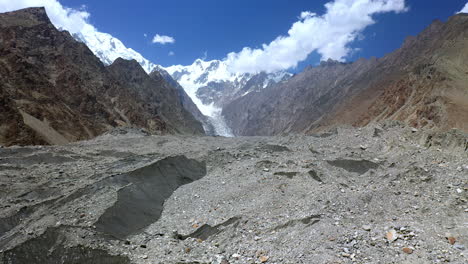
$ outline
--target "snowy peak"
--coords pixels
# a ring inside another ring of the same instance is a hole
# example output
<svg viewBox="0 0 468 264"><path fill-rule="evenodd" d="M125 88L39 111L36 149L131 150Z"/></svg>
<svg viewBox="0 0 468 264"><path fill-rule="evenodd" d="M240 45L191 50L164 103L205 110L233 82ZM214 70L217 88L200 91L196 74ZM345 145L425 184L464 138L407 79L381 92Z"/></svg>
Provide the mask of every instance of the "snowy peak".
<svg viewBox="0 0 468 264"><path fill-rule="evenodd" d="M165 68L171 75L185 87L184 84L189 86L198 88L206 85L210 82L214 82L227 81L233 82L244 74L238 74L230 72L226 63L220 60L204 61L200 59L196 59L192 65L184 66L180 65L176 65Z"/></svg>
<svg viewBox="0 0 468 264"><path fill-rule="evenodd" d="M206 61L199 59L195 60L192 65L184 66L180 65L176 65L165 68L151 62L145 58L139 53L132 49L127 47L118 39L109 34L96 31L83 29L81 32L73 34L74 38L81 42L85 43L96 56L106 65L110 65L118 58L122 58L128 60L136 60L148 74L156 70L164 74L169 73L186 91L194 101L199 87L207 87L211 83L229 83L229 85L234 86L236 90L242 89L254 75L246 73L233 73L229 71L228 66L225 61L218 60ZM284 71L266 74L263 87L265 88L288 78L292 75Z"/></svg>
<svg viewBox="0 0 468 264"><path fill-rule="evenodd" d="M197 89L201 87L207 86L211 83L219 83L228 82L240 89L253 77L260 74L238 73L233 73L229 71L227 63L219 60L205 61L198 59L191 65L185 66L179 65L171 66L164 69L184 87L188 87L190 89ZM293 75L284 71L281 71L273 73L259 73L265 76L266 85L267 84L277 83L289 78Z"/></svg>
<svg viewBox="0 0 468 264"><path fill-rule="evenodd" d="M89 31L83 30L82 32L73 34L73 37L77 40L86 44L95 55L106 65L110 65L119 57L127 60L131 60L133 59L137 61L147 73L151 73L157 66L157 65L144 58L141 54L130 48L128 48L118 39L109 34L90 30Z"/></svg>
<svg viewBox="0 0 468 264"><path fill-rule="evenodd" d="M213 106L216 108L221 108L228 103L233 100L254 91L258 91L286 80L293 75L285 71L281 71L273 73L268 73L262 72L257 74L241 73L232 73L225 61L216 60L208 61L198 59L191 65L185 66L177 65L165 68L174 79L180 83L191 96L197 100L200 108L205 108L205 110L212 110L215 108L206 108L203 106ZM203 112L207 115L211 114L208 112Z"/></svg>

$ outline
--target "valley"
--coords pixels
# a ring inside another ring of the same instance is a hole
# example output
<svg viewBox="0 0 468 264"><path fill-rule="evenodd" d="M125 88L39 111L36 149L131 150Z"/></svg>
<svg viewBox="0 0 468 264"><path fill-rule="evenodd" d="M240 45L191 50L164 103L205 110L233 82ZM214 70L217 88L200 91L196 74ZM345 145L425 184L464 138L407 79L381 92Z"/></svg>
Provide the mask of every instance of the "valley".
<svg viewBox="0 0 468 264"><path fill-rule="evenodd" d="M48 263L53 264L219 264L402 263L468 263L468 13L457 13L444 22L436 20L417 36L409 36L400 48L380 58L359 59L351 63L329 59L294 74L286 70L233 72L228 60L197 59L190 65L161 66L152 62L111 35L90 29L72 33L53 24L47 8L32 7L0 14L0 264ZM317 14L302 13L299 20L313 19Z"/></svg>

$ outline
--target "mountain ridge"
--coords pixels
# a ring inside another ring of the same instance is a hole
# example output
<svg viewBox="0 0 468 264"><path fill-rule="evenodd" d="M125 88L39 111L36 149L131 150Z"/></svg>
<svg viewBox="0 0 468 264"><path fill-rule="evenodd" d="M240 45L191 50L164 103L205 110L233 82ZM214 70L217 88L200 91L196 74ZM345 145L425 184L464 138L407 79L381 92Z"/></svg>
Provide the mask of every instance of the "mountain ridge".
<svg viewBox="0 0 468 264"><path fill-rule="evenodd" d="M165 67L154 63L145 58L139 53L132 49L127 47L118 39L109 34L93 31L84 31L84 32L72 34L75 39L87 45L100 60L106 65L111 65L116 59L121 58L129 60L135 59L148 74L158 71L174 88L185 90L181 94L181 98L184 98L186 109L194 115L198 121L202 122L204 128L208 135L212 135L233 136L226 124L221 114L221 110L223 106L236 98L241 97L251 92L272 86L291 77L293 75L285 71L281 71L273 73L262 73L254 74L232 73L225 61L217 60L205 61L201 59L197 59L190 65L176 65Z"/></svg>
<svg viewBox="0 0 468 264"><path fill-rule="evenodd" d="M174 133L192 130L196 134L203 134L202 126L194 118L185 114L173 124L171 118L180 116L163 116L164 101L176 101L175 92L167 93L176 88L152 87L156 90L161 89L162 98L157 102L149 101L147 96L127 87L113 77L109 70L91 51L85 44L76 41L68 32L57 30L48 19L44 8L29 8L16 11L0 14L0 68L2 112L9 114L1 116L0 143L4 145L21 144L61 144L95 137L114 127L127 126L144 128L153 133ZM136 69L146 74L137 63L128 62ZM178 103L174 108L182 114L185 110Z"/></svg>
<svg viewBox="0 0 468 264"><path fill-rule="evenodd" d="M455 15L445 23L436 20L416 37L408 37L399 49L381 58L361 59L350 64L324 63L318 67L309 68L293 77L288 81L266 91L247 95L232 102L222 110L229 126L233 127L235 135L274 135L286 133L309 133L344 124L363 126L372 122L389 119L402 121L417 127L432 127L446 130L455 127L468 132L467 108L464 102L468 101L467 73L468 66L464 60L468 55L467 42L464 36L468 31L468 20L466 15Z"/></svg>

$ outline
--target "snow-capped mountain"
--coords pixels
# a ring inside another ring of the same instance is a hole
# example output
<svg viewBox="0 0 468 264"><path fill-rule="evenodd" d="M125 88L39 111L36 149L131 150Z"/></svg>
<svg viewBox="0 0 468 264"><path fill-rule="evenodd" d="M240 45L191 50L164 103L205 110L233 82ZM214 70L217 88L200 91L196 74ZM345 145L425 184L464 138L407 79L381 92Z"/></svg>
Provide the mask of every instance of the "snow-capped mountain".
<svg viewBox="0 0 468 264"><path fill-rule="evenodd" d="M142 67L149 74L159 66L144 58L141 54L130 48L128 48L118 39L109 34L95 31L91 31L87 32L85 31L83 32L73 34L73 37L79 41L85 43L96 56L106 65L111 65L118 57L128 60L135 59Z"/></svg>
<svg viewBox="0 0 468 264"><path fill-rule="evenodd" d="M200 105L201 110L204 114L208 115L220 108L230 101L254 91L260 90L290 78L293 75L284 71L273 73L261 73L257 74L241 73L233 73L229 71L229 67L225 61L216 60L208 61L198 59L191 65L186 66L178 65L172 66L164 68L174 79L180 83L191 97L198 101L197 105Z"/></svg>
<svg viewBox="0 0 468 264"><path fill-rule="evenodd" d="M225 61L215 60L209 61L205 61L198 59L191 65L186 66L178 65L171 66L166 68L151 62L145 58L139 53L132 49L127 47L118 39L109 34L95 31L81 31L83 32L73 34L74 38L86 44L90 49L104 64L109 65L113 63L118 57L129 60L133 59L137 61L147 73L158 71L170 83L176 87L180 84L193 101L215 130L215 134L225 136L233 136L228 127L227 127L221 114L223 106L233 100L249 93L261 90L290 78L293 75L284 71L273 73L263 73L255 74L230 72L228 66Z"/></svg>
<svg viewBox="0 0 468 264"><path fill-rule="evenodd" d="M185 90L197 105L203 114L209 116L216 132L220 135L229 136L233 135L231 131L226 124L221 113L224 106L230 102L251 92L255 92L288 79L293 75L284 71L273 73L261 73L257 74L239 73L233 73L229 71L228 66L225 61L216 60L208 61L197 59L192 65L184 66L178 65L167 67L165 69Z"/></svg>
<svg viewBox="0 0 468 264"><path fill-rule="evenodd" d="M132 49L127 47L118 39L109 34L95 31L81 31L83 32L73 34L74 38L86 44L97 57L99 57L104 64L109 65L113 63L116 59L120 57L127 60L134 59L140 64L147 73L157 70L164 75L170 74L172 78L180 84L200 109L203 114L210 116L229 100L259 89L267 87L290 78L292 74L285 72L252 74L244 73L233 73L229 71L228 66L224 61L217 60L205 61L198 59L191 65L186 66L176 65L165 68L151 62L145 58L139 53Z"/></svg>

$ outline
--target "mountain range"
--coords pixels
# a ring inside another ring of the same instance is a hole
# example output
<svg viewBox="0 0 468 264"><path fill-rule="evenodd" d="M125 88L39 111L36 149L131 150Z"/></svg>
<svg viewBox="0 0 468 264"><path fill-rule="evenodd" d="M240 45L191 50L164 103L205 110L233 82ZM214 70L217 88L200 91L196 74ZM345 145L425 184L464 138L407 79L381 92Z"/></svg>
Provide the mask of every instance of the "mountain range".
<svg viewBox="0 0 468 264"><path fill-rule="evenodd" d="M154 263L177 264L203 264L392 263L467 263L468 137L468 120L468 14L457 14L445 22L435 21L417 36L409 37L399 49L381 58L360 59L350 63L328 60L294 75L284 71L252 74L232 73L228 62L196 60L192 65L165 67L152 63L108 34L71 34L54 26L43 8L29 8L0 14L0 264L63 263L142 264Z"/></svg>
<svg viewBox="0 0 468 264"><path fill-rule="evenodd" d="M310 133L342 125L361 126L390 119L404 122L416 127L443 129L458 128L468 132L468 79L467 50L468 14L457 14L444 23L437 20L416 37L408 37L400 49L381 58L361 59L352 63L328 60L315 67L309 66L304 71L294 75L286 71L253 74L232 72L225 60L206 61L198 59L192 65L163 67L151 62L135 51L126 47L121 41L105 33L83 33L71 35L66 31L57 29L52 25L43 8L30 8L0 15L1 72L2 128L0 132L0 141L4 144L55 144L92 138L114 127L125 126L141 127L152 133L171 133L231 136L274 135L293 133Z"/></svg>
<svg viewBox="0 0 468 264"><path fill-rule="evenodd" d="M209 133L227 136L238 135L273 135L287 133L308 133L342 124L362 126L374 121L393 119L409 123L416 127L458 128L467 131L467 93L465 85L466 81L466 66L461 59L464 55L466 42L463 38L466 14L457 14L446 23L437 20L417 37L409 37L400 49L382 58L361 59L353 63L341 63L331 60L323 62L317 67L309 67L295 76L286 71L252 74L231 72L227 63L221 60L206 61L198 59L190 66L177 65L165 67L151 63L140 54L126 47L118 40L109 35L76 37L83 40L104 63L109 63L118 57L136 59L147 72L158 71L164 75L167 81L179 88L183 88L203 114L195 114Z"/></svg>
<svg viewBox="0 0 468 264"><path fill-rule="evenodd" d="M200 111L196 110L192 105L191 112L203 125L207 134L227 136L233 136L232 132L225 124L224 119L221 115L222 107L231 101L252 92L267 88L290 78L292 74L286 71L281 71L273 73L266 73L262 72L257 74L241 73L234 73L229 70L229 67L225 61L219 60L205 61L201 59L195 60L193 64L185 66L181 65L177 65L165 67L153 63L131 48L128 48L118 39L109 34L94 31L72 34L75 39L87 45L94 54L106 65L110 65L118 58L137 61L145 71L149 74L156 71L163 75L165 79L175 87L184 89Z"/></svg>

